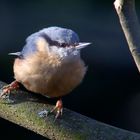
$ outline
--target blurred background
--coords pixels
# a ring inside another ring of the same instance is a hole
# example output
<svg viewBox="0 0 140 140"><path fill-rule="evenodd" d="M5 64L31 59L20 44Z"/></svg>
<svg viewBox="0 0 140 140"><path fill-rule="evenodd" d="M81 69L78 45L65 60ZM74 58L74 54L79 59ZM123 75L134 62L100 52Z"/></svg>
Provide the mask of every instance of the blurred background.
<svg viewBox="0 0 140 140"><path fill-rule="evenodd" d="M13 80L13 73L12 66L14 61L13 57L6 55L10 52L20 51L24 45L26 37L35 32L43 28L51 26L57 26L69 28L78 33L81 41L86 42L92 42L92 45L82 50L81 54L88 68L88 70L84 80L80 86L79 86L68 95L63 98L64 105L65 107L102 122L125 129L137 132L140 132L140 75L137 69L130 53L115 10L113 4L114 0L58 0L60 1L52 0L33 0L15 1L1 0L0 3L0 74L0 80L9 83ZM0 119L0 132L8 130L12 138L30 138L43 139L42 137L2 119ZM138 15L140 18L140 2L136 1L136 6Z"/></svg>

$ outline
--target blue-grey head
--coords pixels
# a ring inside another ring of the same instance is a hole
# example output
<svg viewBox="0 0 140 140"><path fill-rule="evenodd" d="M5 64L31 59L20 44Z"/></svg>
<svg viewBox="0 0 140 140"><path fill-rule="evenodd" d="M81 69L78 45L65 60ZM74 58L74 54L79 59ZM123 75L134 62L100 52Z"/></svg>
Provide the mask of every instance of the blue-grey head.
<svg viewBox="0 0 140 140"><path fill-rule="evenodd" d="M59 27L47 27L49 28L45 28L37 32L32 34L26 39L26 43L21 52L11 53L9 54L12 55L17 55L19 57L23 58L27 56L36 52L37 51L36 40L37 42L38 38L42 38L45 39L48 44L50 49L53 48L53 50L59 50L60 52L60 53L66 50L66 52L70 52L74 51L77 52L81 49L87 46L92 43L80 43L78 35L73 31L70 29L63 28ZM46 47L48 47L47 45Z"/></svg>

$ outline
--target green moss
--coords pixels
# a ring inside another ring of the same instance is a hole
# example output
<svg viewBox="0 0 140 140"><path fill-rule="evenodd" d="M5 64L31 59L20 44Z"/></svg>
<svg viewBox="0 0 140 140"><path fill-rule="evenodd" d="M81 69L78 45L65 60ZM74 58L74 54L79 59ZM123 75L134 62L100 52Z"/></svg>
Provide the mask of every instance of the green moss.
<svg viewBox="0 0 140 140"><path fill-rule="evenodd" d="M7 101L1 100L0 101L0 116L10 121L20 125L50 139L65 140L88 140L92 139L96 140L105 139L113 140L121 136L122 138L118 140L123 140L123 138L126 138L131 140L132 137L135 140L140 139L140 135L127 131L113 127L110 126L96 121L69 110L68 109L64 109L64 113L63 117L55 122L54 121L55 114L49 115L49 116L45 118L41 118L38 116L38 112L42 111L43 109L47 109L49 110L55 106L51 106L53 105L43 103L44 101L37 99L34 95L30 94L28 94L25 92L19 91L14 93L14 95L10 97L15 100L15 103L8 103ZM1 81L0 83L0 88L1 86Z"/></svg>

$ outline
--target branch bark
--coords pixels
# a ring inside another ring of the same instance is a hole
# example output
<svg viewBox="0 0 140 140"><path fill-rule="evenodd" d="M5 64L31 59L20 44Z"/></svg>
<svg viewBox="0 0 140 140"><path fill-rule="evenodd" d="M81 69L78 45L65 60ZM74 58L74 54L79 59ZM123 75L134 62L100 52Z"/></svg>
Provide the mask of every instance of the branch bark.
<svg viewBox="0 0 140 140"><path fill-rule="evenodd" d="M45 100L41 98L40 98L33 94L18 90L19 91L13 92L11 93L10 98L11 99L15 101L10 103L5 100L0 100L0 117L1 117L19 125L31 130L47 138L49 138L53 140L120 140L127 139L139 140L140 138L140 134L135 133L121 129L102 123L82 115L78 113L72 111L65 108L63 117L55 122L54 121L54 115L50 115L50 116L44 118L40 118L38 114L42 109L50 109L54 107L54 106L46 102L46 97ZM0 81L0 89L6 84Z"/></svg>
<svg viewBox="0 0 140 140"><path fill-rule="evenodd" d="M119 17L120 23L121 25L126 38L130 51L133 57L137 67L140 73L140 27L136 12L135 7L135 0L116 0L114 3L115 8Z"/></svg>

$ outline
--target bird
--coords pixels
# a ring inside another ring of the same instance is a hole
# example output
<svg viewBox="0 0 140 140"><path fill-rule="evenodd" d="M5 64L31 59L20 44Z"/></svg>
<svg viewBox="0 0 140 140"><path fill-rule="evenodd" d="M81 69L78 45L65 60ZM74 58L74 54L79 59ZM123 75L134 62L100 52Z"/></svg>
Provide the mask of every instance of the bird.
<svg viewBox="0 0 140 140"><path fill-rule="evenodd" d="M27 37L25 45L21 51L8 54L16 56L13 66L14 78L15 79L12 83L8 85L3 87L3 91L0 97L1 99L5 95L10 93L11 91L19 88L19 82L28 90L42 95L51 98L57 97L58 99L54 108L50 112L56 111L56 119L62 115L63 110L63 106L62 97L70 92L81 83L87 71L87 67L81 57L80 54L81 49L82 49L91 44L92 43L86 42L81 42L77 33L70 29L55 26L51 26L38 31L38 32L32 34Z"/></svg>

